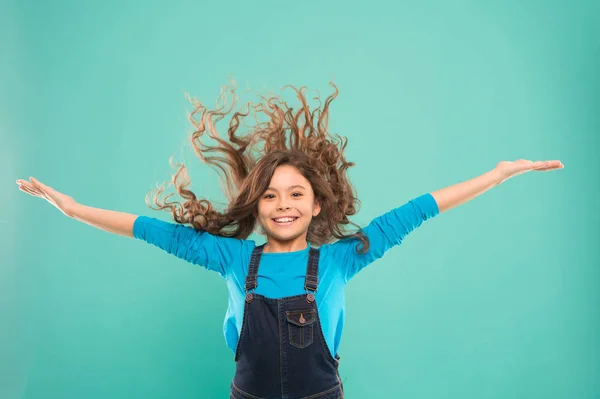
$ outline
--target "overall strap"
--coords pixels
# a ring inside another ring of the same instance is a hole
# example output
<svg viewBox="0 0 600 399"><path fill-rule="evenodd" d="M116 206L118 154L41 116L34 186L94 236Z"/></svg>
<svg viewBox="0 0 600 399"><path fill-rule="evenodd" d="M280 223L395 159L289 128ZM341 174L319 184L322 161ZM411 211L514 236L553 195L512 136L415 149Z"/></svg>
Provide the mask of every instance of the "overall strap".
<svg viewBox="0 0 600 399"><path fill-rule="evenodd" d="M309 254L309 258L307 266L304 288L308 291L316 292L318 288L318 274L319 254L319 250L312 247L311 246Z"/></svg>
<svg viewBox="0 0 600 399"><path fill-rule="evenodd" d="M245 282L245 289L246 293L253 290L257 287L257 283L258 269L263 248L266 243L255 247L252 253L247 276Z"/></svg>

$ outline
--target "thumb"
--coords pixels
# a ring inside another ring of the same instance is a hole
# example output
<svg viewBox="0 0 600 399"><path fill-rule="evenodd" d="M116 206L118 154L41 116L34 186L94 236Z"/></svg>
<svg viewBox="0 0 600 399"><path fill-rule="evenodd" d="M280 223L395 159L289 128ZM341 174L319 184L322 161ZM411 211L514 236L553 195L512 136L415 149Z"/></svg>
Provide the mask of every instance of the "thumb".
<svg viewBox="0 0 600 399"><path fill-rule="evenodd" d="M44 192L47 193L51 192L52 190L51 188L45 185L39 181L32 177L30 177L31 182L39 189Z"/></svg>
<svg viewBox="0 0 600 399"><path fill-rule="evenodd" d="M44 186L43 184L34 178L32 177L29 178L32 183L36 186L40 188L43 188Z"/></svg>

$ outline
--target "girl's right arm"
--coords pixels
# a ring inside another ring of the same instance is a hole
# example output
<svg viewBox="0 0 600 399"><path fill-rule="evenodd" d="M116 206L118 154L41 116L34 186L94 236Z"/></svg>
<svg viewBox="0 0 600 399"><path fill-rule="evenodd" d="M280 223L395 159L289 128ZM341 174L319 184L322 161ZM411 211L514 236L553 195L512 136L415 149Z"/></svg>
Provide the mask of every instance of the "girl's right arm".
<svg viewBox="0 0 600 399"><path fill-rule="evenodd" d="M30 177L31 181L17 180L20 190L33 196L45 199L67 216L108 232L142 240L193 264L200 265L209 270L217 271L224 278L234 265L246 264L254 246L254 242L240 239L215 236L203 231L197 231L192 227L179 224L161 221L157 219L120 212L90 207L79 204L72 198Z"/></svg>
<svg viewBox="0 0 600 399"><path fill-rule="evenodd" d="M74 219L78 220L94 227L113 233L133 238L133 226L136 219L137 215L130 214L122 212L95 208L76 203L74 203L68 210L69 216Z"/></svg>
<svg viewBox="0 0 600 399"><path fill-rule="evenodd" d="M20 190L29 194L46 200L67 216L108 232L129 237L133 237L133 226L136 219L137 215L130 214L116 211L100 209L78 204L73 198L58 191L40 182L30 177L30 181L16 180Z"/></svg>

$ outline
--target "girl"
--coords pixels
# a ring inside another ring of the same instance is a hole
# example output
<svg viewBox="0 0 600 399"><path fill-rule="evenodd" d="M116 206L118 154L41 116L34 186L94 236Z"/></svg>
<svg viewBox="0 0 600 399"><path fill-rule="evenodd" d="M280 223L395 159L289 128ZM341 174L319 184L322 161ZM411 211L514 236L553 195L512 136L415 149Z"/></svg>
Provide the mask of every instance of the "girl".
<svg viewBox="0 0 600 399"><path fill-rule="evenodd" d="M564 167L560 161L501 161L491 170L470 180L420 196L378 217L363 229L349 221L348 216L356 214L358 201L346 174L353 163L347 162L343 154L347 141L329 134L327 127L329 105L338 93L336 85L329 83L336 91L311 112L302 89L293 88L302 106L296 112L276 96L249 107L247 112L234 112L228 130L228 141L218 137L215 123L231 111L218 103L216 110L209 111L197 100L189 119L196 128L191 138L192 146L203 162L217 167L222 171L229 204L224 213L214 209L208 200L198 198L187 188L190 179L177 180L182 174L187 176L183 164L172 180L178 193L186 200L183 204L158 200L161 187L153 197L158 209L170 209L176 223L163 222L153 218L94 208L77 203L74 199L32 178L28 181L16 180L20 190L46 200L70 217L106 231L143 240L187 261L217 272L225 279L229 293L229 303L224 325L225 342L235 354L236 369L230 389L230 399L307 398L333 399L343 398L343 387L338 374L339 357L337 352L344 324L344 288L347 282L363 268L382 256L426 220L470 200L511 177L530 171L548 171ZM269 121L257 124L248 136L237 136L236 131L250 110L267 115ZM261 246L246 238L258 228L267 239ZM200 139L207 134L217 142L217 146L208 146ZM341 228L350 223L359 228L354 233ZM207 152L219 152L222 157L204 157ZM200 112L199 121L193 117ZM235 88L230 91L235 98Z"/></svg>

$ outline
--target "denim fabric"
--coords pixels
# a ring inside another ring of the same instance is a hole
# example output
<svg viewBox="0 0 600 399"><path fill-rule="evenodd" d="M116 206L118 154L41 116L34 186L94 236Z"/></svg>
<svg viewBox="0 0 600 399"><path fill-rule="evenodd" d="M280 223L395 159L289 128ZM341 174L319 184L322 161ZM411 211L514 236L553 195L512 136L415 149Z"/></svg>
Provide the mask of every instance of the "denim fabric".
<svg viewBox="0 0 600 399"><path fill-rule="evenodd" d="M339 356L333 357L326 343L322 330L314 294L318 287L318 272L319 250L311 247L309 257L305 281L306 294L274 299L253 293L257 283L257 275L264 244L255 248L252 254L245 286L246 298L242 327L235 355L236 369L230 391L230 398L239 399L303 398L320 399L343 399L343 388L338 372Z"/></svg>

